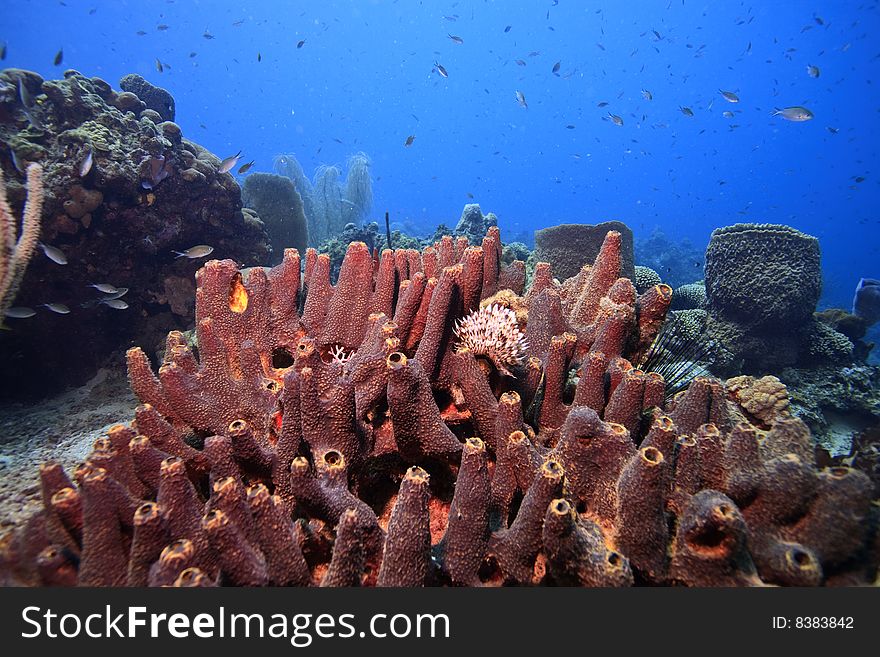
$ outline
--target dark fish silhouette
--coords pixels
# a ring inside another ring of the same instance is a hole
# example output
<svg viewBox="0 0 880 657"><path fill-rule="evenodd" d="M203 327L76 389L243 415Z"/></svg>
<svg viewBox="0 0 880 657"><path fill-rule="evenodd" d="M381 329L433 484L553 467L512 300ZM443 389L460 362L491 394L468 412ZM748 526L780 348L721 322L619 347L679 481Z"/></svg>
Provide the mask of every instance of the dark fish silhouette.
<svg viewBox="0 0 880 657"><path fill-rule="evenodd" d="M60 65L62 63L63 59L63 49L60 49L56 54L52 63L56 66Z"/></svg>
<svg viewBox="0 0 880 657"><path fill-rule="evenodd" d="M857 287L853 303L853 314L865 320L868 325L872 325L880 321L880 280L867 278L862 278Z"/></svg>

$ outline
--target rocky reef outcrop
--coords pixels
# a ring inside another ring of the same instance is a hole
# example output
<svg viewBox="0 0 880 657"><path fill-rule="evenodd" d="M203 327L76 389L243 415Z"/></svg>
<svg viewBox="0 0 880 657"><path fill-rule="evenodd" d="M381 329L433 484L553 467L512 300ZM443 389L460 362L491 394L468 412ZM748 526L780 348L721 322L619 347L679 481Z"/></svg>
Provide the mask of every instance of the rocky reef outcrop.
<svg viewBox="0 0 880 657"><path fill-rule="evenodd" d="M308 227L302 200L293 183L289 178L275 174L261 173L253 173L246 177L242 186L242 201L245 206L256 211L264 225L269 237L273 252L272 263L276 264L282 260L284 248L295 248L303 252L308 246Z"/></svg>
<svg viewBox="0 0 880 657"><path fill-rule="evenodd" d="M197 274L197 354L178 332L169 333L165 358L156 372L140 348L128 351L129 378L140 401L133 424L113 427L72 476L50 462L40 470L44 509L2 544L2 572L8 582L63 585L261 586L265 585L384 586L540 584L602 586L645 584L724 586L859 584L875 582L879 549L872 482L856 468L817 466L809 432L801 421L790 416L779 381L698 379L668 400L663 377L637 368L664 320L673 291L663 284L637 294L631 281L621 276L621 234L609 231L595 261L559 285L549 263L539 262L527 291L522 261L501 267L500 231L492 227L479 247L449 236L427 249L372 252L362 242L350 245L336 285L329 283L329 257L307 250L303 275L298 251L287 250L280 266L241 271L232 260L210 261ZM454 326L482 306L485 322L461 342ZM506 352L505 372L487 354Z"/></svg>
<svg viewBox="0 0 880 657"><path fill-rule="evenodd" d="M30 264L15 303L36 308L37 316L19 320L0 336L0 368L18 373L16 377L4 377L0 394L41 393L87 379L113 350L133 340L148 345L170 329L183 327L193 319L192 280L198 264L174 254L200 244L212 245L215 256L231 258L244 265L266 262L268 251L265 229L254 213L242 212L239 186L231 174L217 172L221 160L185 136L173 121L173 99L163 90L127 77L127 91L115 91L107 81L68 70L60 80L45 80L33 72L7 68L0 75L0 164L7 179L10 203L17 212L25 199L21 173L30 161L43 166L44 202L41 241L61 251L68 264L60 265L37 252ZM128 289L124 311L105 305L94 284ZM71 313L62 315L41 307L51 303L66 305ZM150 108L160 102L166 114Z"/></svg>

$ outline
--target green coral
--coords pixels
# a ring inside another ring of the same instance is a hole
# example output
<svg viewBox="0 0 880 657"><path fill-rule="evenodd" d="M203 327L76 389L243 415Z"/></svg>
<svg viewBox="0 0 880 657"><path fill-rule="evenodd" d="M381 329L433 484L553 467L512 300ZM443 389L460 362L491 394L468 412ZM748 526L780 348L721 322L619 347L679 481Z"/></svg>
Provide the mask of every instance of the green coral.
<svg viewBox="0 0 880 657"><path fill-rule="evenodd" d="M639 295L656 285L661 284L662 281L660 275L653 269L649 267L640 265L635 265L634 269L635 275L633 282Z"/></svg>
<svg viewBox="0 0 880 657"><path fill-rule="evenodd" d="M703 281L682 285L674 290L670 308L677 310L698 309L706 308L706 289Z"/></svg>

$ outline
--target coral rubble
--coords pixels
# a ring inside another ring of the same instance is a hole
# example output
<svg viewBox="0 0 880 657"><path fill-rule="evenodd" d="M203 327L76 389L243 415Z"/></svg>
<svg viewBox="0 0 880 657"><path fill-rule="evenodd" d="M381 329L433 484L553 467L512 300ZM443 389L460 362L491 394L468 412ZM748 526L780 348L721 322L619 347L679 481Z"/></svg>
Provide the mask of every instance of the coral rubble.
<svg viewBox="0 0 880 657"><path fill-rule="evenodd" d="M493 226L478 247L448 236L425 250L372 251L357 241L350 245L335 287L329 281L329 257L308 249L302 277L299 252L287 250L280 265L240 272L233 261L210 261L198 273L196 294L197 352L173 331L157 373L139 348L128 351L129 379L141 402L132 425L113 427L71 477L51 462L40 470L44 509L4 543L2 571L11 583L105 585L373 585L388 586L542 584L598 586L665 584L728 586L851 584L874 582L877 567L876 508L870 479L849 467L817 468L807 426L786 413L784 387L772 380L723 382L701 376L665 405L663 377L634 367L657 334L673 295L670 287L658 284L638 296L630 279L620 277L621 234L609 231L593 263L558 285L548 264L539 262L526 292L522 262L502 267L499 230ZM490 303L508 309L506 321L523 321L525 359L504 363L511 376L455 338L454 322Z"/></svg>

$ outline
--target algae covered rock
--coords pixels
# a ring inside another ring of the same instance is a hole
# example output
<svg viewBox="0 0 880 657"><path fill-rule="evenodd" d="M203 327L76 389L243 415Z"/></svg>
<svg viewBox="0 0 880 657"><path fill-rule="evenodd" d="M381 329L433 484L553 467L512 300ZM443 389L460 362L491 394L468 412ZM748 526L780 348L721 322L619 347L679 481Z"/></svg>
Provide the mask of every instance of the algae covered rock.
<svg viewBox="0 0 880 657"><path fill-rule="evenodd" d="M44 199L41 241L62 251L69 262L63 268L38 253L31 262L18 294L17 304L37 308L37 316L18 322L0 337L0 368L21 373L17 380L7 377L0 388L8 394L47 394L58 388L84 381L122 345L135 341L153 345L158 335L192 320L177 295L170 294L166 280L191 280L200 262L174 255L200 243L214 247L213 257L230 258L245 264L264 264L268 254L267 236L261 222L241 210L240 188L231 174L218 172L219 158L181 134L181 130L131 92L117 92L106 81L68 70L60 80L44 80L36 74L9 68L0 72L0 88L25 86L32 102L25 108L19 94L0 96L0 150L13 152L19 167L38 161L44 169ZM19 212L24 199L23 177L10 157L3 157L2 164L12 207ZM104 283L129 290L123 297L129 308L117 310L100 303L100 295L91 285ZM42 309L45 303L63 303L72 311L62 316ZM70 336L77 346L72 351L71 342L58 336ZM91 154L92 167L82 167Z"/></svg>
<svg viewBox="0 0 880 657"><path fill-rule="evenodd" d="M133 94L150 109L158 113L164 121L173 122L175 118L175 103L173 97L168 91L149 82L139 75L135 74L130 74L123 77L120 81L120 86L124 91Z"/></svg>
<svg viewBox="0 0 880 657"><path fill-rule="evenodd" d="M764 330L789 330L804 323L814 312L821 290L820 254L818 239L788 226L769 224L737 224L714 230L706 253L705 270L705 284L709 311L714 317Z"/></svg>
<svg viewBox="0 0 880 657"><path fill-rule="evenodd" d="M308 228L301 198L292 181L284 176L265 173L254 173L245 178L242 188L242 200L244 205L255 210L265 225L273 250L273 263L280 262L285 248L297 248L302 255L308 246Z"/></svg>
<svg viewBox="0 0 880 657"><path fill-rule="evenodd" d="M618 221L609 221L593 225L589 224L562 224L535 231L536 257L538 262L550 262L554 277L564 280L577 274L584 264L593 262L598 254L606 234L610 231L617 231L621 233L620 268L620 276L634 280L635 274L633 255L633 234L629 227Z"/></svg>
<svg viewBox="0 0 880 657"><path fill-rule="evenodd" d="M481 245L483 237L490 226L498 226L497 217L491 212L487 215L483 215L479 204L466 204L463 209L461 216L452 234L457 237L462 236L467 237L470 245Z"/></svg>

